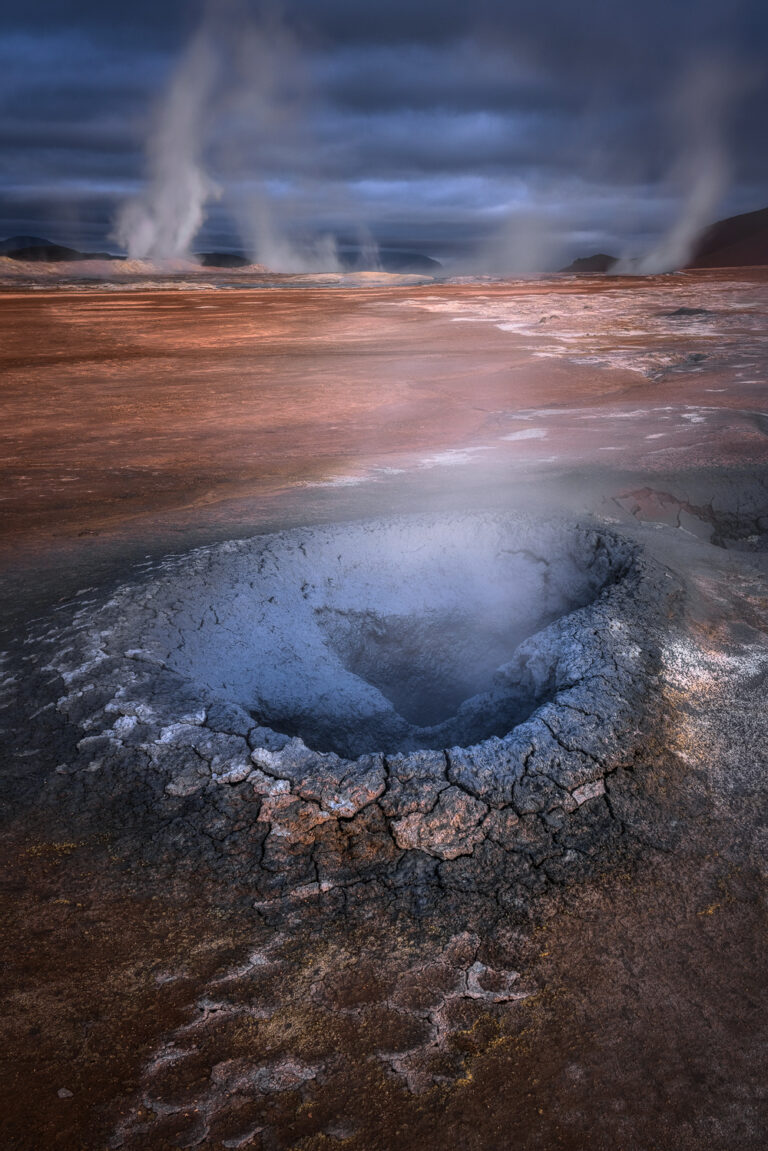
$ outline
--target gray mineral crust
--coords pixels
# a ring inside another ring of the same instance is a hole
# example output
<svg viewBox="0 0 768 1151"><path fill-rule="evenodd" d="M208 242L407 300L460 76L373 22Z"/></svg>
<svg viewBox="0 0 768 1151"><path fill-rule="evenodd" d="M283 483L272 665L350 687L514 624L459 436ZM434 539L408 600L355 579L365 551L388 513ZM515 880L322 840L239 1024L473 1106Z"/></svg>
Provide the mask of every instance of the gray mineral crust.
<svg viewBox="0 0 768 1151"><path fill-rule="evenodd" d="M47 698L28 701L48 716L38 728L42 761L53 742L71 752L43 777L42 789L52 803L98 822L168 866L203 863L267 900L314 886L349 885L371 877L386 884L410 883L419 874L481 886L549 858L575 859L613 820L605 780L638 757L653 717L658 653L674 591L673 581L632 542L598 526L500 513L395 519L303 529L206 547L167 559L102 601L79 598L32 637ZM586 847L565 831L584 826L580 810L589 811Z"/></svg>

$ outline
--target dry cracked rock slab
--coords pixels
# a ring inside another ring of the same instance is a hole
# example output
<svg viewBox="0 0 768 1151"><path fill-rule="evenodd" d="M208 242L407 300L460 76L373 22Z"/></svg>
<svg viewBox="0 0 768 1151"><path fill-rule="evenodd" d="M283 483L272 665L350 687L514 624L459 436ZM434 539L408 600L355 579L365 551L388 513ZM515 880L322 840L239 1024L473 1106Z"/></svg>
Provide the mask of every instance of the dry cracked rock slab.
<svg viewBox="0 0 768 1151"><path fill-rule="evenodd" d="M397 519L305 529L201 548L148 567L105 599L85 593L30 634L18 669L18 700L45 771L39 797L106 826L117 841L166 866L204 866L243 884L263 900L330 890L373 878L394 886L423 880L476 887L586 853L615 827L605 782L640 753L656 695L659 650L675 589L672 579L643 556L637 545L598 526L488 514Z"/></svg>

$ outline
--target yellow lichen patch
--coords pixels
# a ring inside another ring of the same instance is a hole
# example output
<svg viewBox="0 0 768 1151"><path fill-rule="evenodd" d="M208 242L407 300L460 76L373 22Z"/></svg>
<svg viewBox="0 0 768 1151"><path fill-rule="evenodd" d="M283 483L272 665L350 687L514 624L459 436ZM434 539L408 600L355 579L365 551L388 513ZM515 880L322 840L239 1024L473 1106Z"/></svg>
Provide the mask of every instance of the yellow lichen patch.
<svg viewBox="0 0 768 1151"><path fill-rule="evenodd" d="M79 841L56 841L36 843L27 846L22 852L22 856L26 858L47 857L66 857L85 845L85 840Z"/></svg>
<svg viewBox="0 0 768 1151"><path fill-rule="evenodd" d="M697 916L710 916L714 914L714 912L720 909L721 905L720 903L714 903L706 908L697 912Z"/></svg>

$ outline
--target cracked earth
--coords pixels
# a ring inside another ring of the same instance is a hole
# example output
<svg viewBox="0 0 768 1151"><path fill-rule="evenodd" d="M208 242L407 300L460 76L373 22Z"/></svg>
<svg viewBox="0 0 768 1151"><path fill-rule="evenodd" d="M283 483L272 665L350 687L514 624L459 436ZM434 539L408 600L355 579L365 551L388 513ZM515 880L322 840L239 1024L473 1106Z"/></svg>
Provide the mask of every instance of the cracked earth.
<svg viewBox="0 0 768 1151"><path fill-rule="evenodd" d="M381 469L374 453L337 487L331 470L295 486L293 516L232 518L196 536L180 512L172 555L166 534L151 555L117 546L110 576L88 577L97 545L87 537L54 578L38 568L56 593L42 605L33 579L7 631L3 670L6 894L3 962L13 981L5 1006L10 1103L4 1118L4 1147L321 1151L555 1149L762 1148L765 1122L765 685L768 680L768 494L759 408L765 337L763 284L710 277L595 288L564 284L559 305L545 308L538 288L443 288L325 304L316 292L305 307L366 318L416 343L428 330L448 346L440 371L470 343L477 364L494 364L492 385L478 377L484 426L458 441L431 429ZM499 404L497 355L582 380L534 410L532 388L512 410ZM580 462L606 442L631 457L605 470ZM506 455L479 449L493 430Z"/></svg>
<svg viewBox="0 0 768 1151"><path fill-rule="evenodd" d="M461 884L492 888L497 899L529 868L562 871L583 854L583 818L572 818L586 804L593 823L615 824L609 782L620 767L631 767L655 717L661 647L678 589L671 573L643 559L637 546L603 529L488 515L369 522L230 543L171 560L100 604L85 594L26 644L37 654L25 658L31 712L19 730L36 729L41 764L50 761L40 800L112 832L114 845L169 866L207 868L259 902L370 883L400 887ZM433 708L437 681L463 698L453 716L428 726L407 721L380 689L348 665L371 667L386 692L386 660L394 661L395 684L403 675L402 620L423 648L409 653L411 706L419 693ZM341 649L325 620L355 612L353 649ZM325 749L330 733L336 744L361 753L352 759ZM387 633L388 609L398 612L394 638Z"/></svg>

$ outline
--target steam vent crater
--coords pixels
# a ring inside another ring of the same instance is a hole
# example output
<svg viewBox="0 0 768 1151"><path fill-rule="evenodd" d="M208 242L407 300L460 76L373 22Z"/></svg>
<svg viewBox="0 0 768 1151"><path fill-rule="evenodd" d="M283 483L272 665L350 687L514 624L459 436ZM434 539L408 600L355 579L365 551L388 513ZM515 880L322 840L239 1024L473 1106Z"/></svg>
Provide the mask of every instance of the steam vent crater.
<svg viewBox="0 0 768 1151"><path fill-rule="evenodd" d="M304 529L206 547L167 559L102 603L76 600L68 621L40 637L49 669L60 676L55 711L70 732L73 754L53 774L55 798L118 820L123 833L143 831L150 849L168 860L202 858L270 893L353 881L364 874L397 875L408 858L440 864L521 850L532 826L558 829L585 805L604 809L607 777L637 754L663 620L664 580L633 543L599 527L509 514L402 518Z"/></svg>

